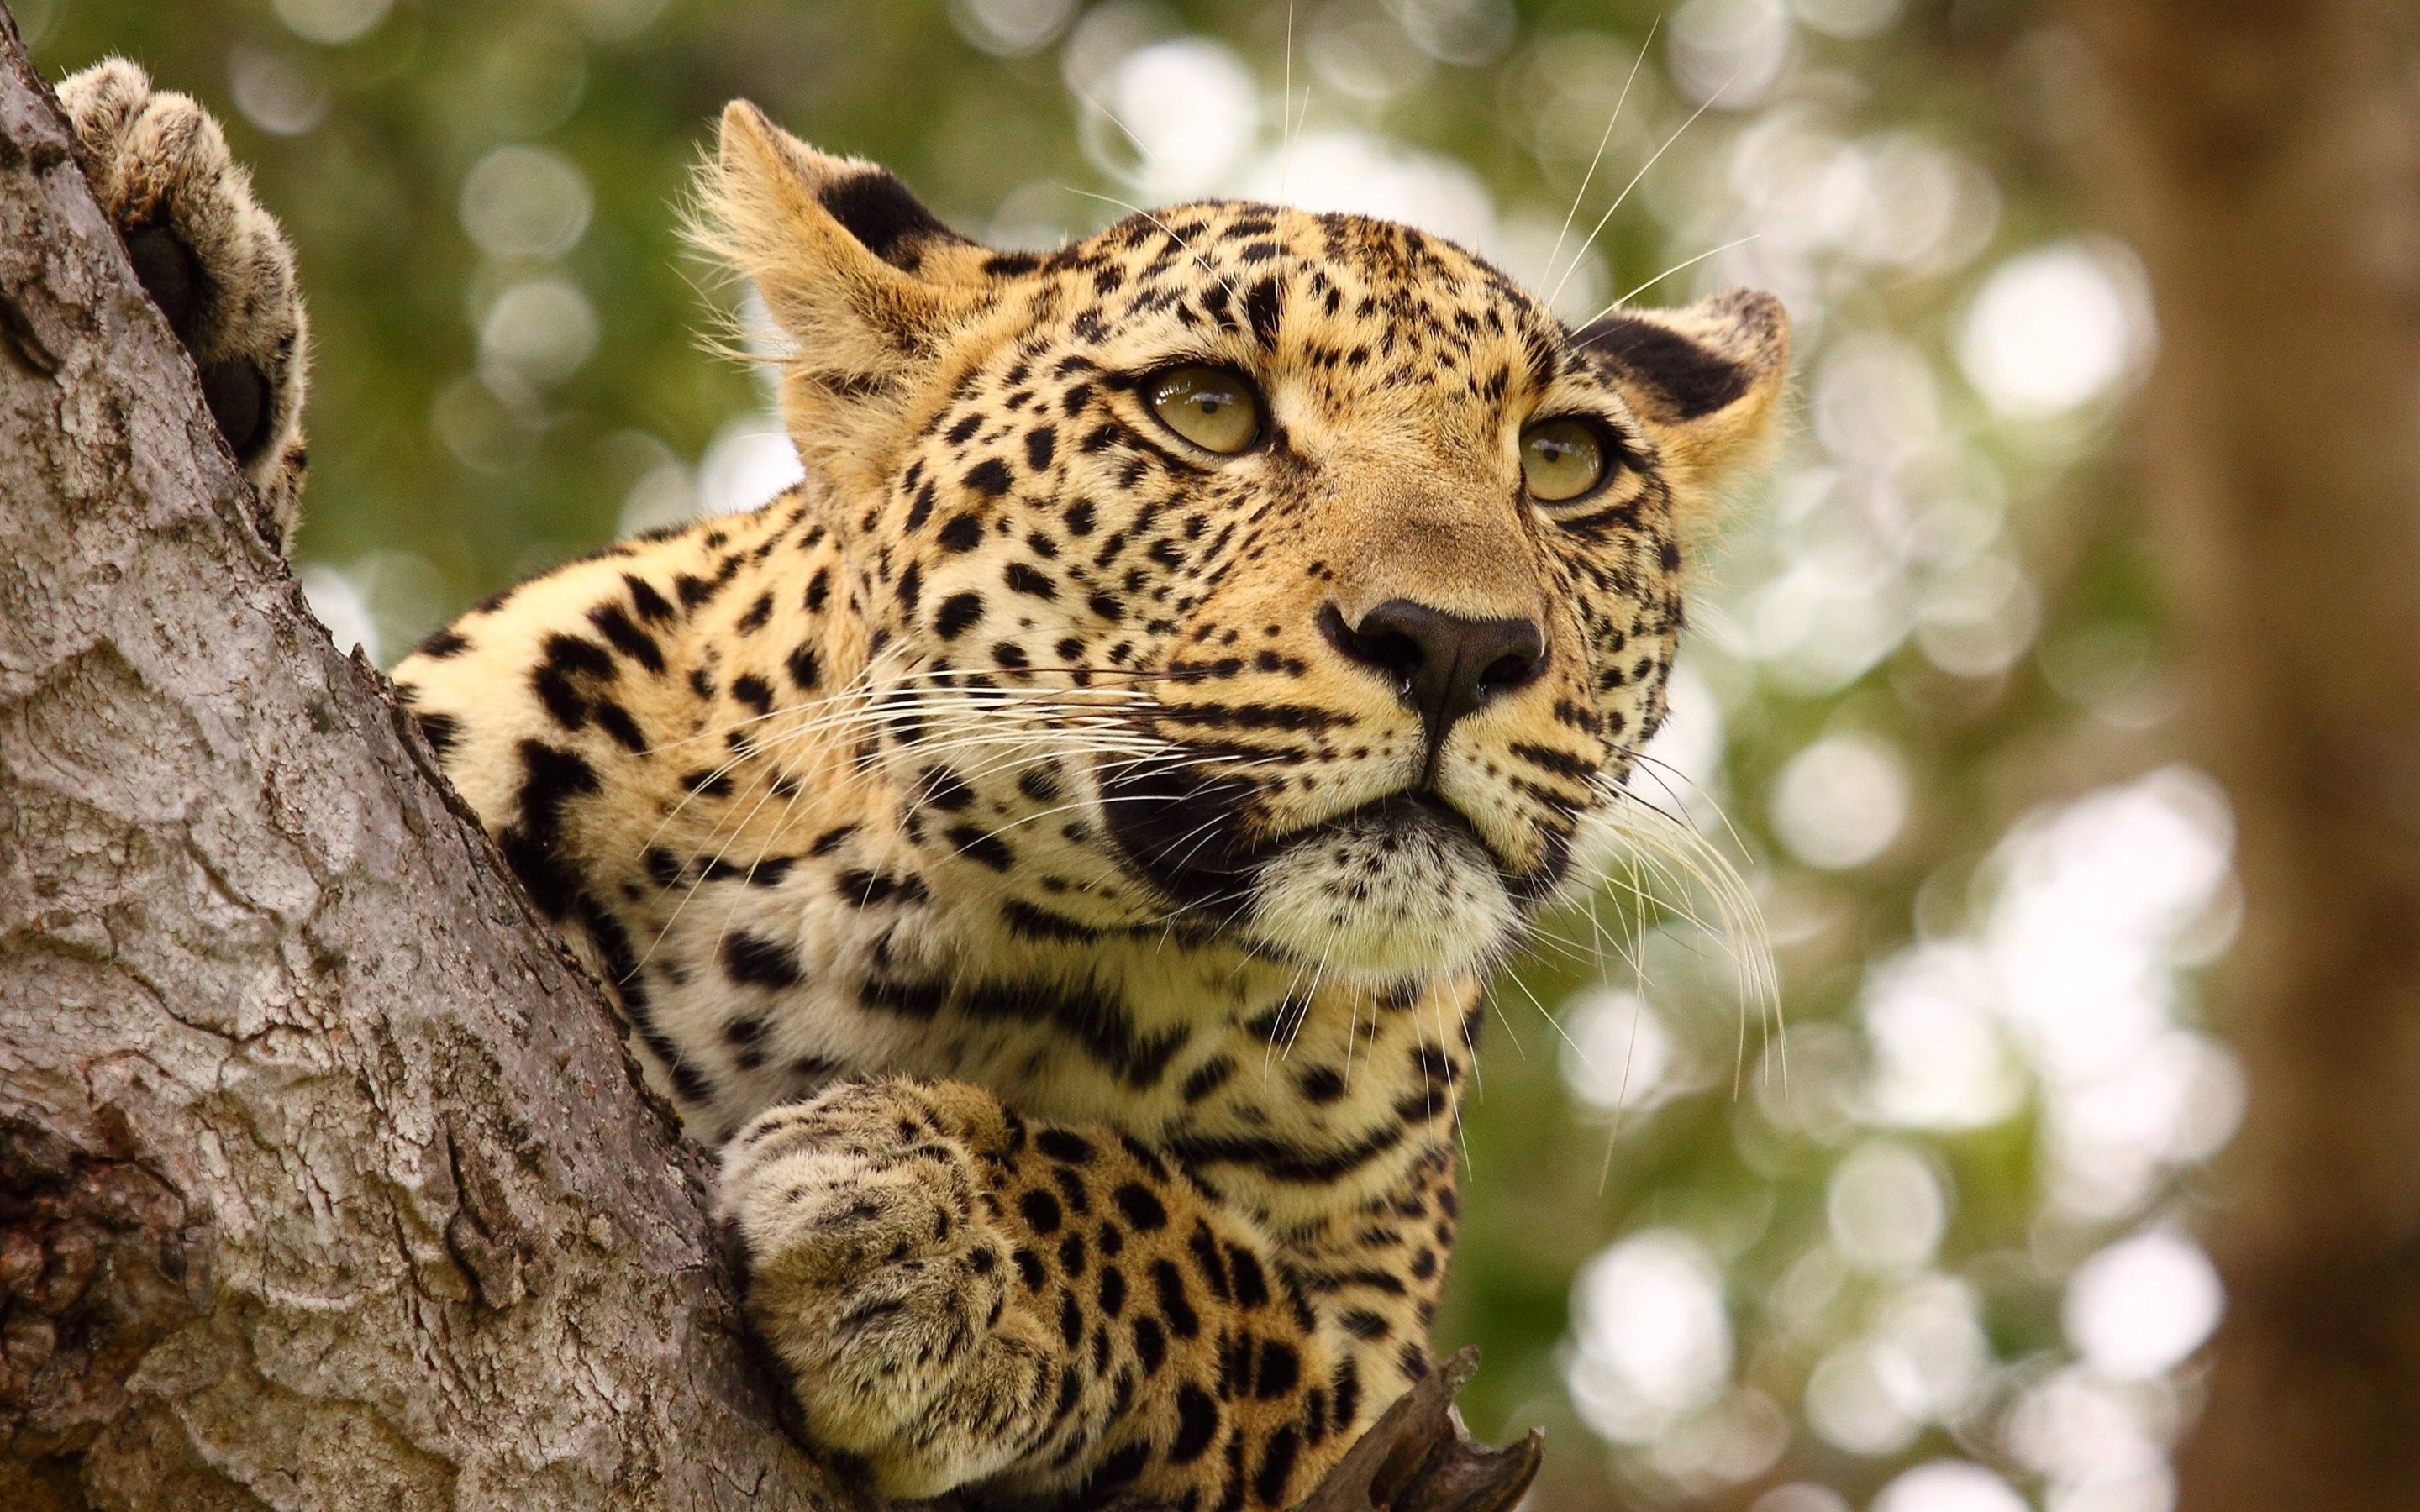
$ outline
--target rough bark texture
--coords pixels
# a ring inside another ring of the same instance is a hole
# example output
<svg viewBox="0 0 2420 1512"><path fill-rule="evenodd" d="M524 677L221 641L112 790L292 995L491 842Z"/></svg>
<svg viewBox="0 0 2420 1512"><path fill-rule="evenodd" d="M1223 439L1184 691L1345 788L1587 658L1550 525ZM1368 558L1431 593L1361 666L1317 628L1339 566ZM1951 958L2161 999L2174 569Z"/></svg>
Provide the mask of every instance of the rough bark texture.
<svg viewBox="0 0 2420 1512"><path fill-rule="evenodd" d="M2195 677L2196 739L2236 804L2247 920L2227 980L2228 1026L2251 1071L2252 1101L2214 1241L2230 1293L2206 1412L2181 1458L2182 1506L2190 1512L2320 1507L2345 1512L2420 1507L2420 175L2411 11L2387 0L2072 0L2068 12L2100 63L2106 110L2087 134L2109 215L2147 259L2162 323L2162 357L2146 402L2145 455Z"/></svg>
<svg viewBox="0 0 2420 1512"><path fill-rule="evenodd" d="M145 298L0 10L0 1506L386 1508L476 1506L824 1507L845 1504L787 1444L752 1372L703 1215L700 1162L634 1084L604 1006L510 885L370 669L338 656L254 527L185 356Z"/></svg>

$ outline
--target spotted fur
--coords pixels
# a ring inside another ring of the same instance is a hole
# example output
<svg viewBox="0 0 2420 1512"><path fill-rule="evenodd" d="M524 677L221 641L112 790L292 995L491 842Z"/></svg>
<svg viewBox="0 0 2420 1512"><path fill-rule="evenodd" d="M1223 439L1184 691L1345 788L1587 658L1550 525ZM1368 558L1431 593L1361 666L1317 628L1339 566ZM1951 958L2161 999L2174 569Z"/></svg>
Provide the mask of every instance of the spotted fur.
<svg viewBox="0 0 2420 1512"><path fill-rule="evenodd" d="M718 1211L749 1255L750 1306L819 1443L894 1495L971 1487L992 1501L1088 1505L1130 1489L1197 1510L1292 1506L1376 1412L1432 1367L1427 1335L1458 1218L1450 1133L1480 1028L1479 987L1556 894L1585 883L1581 843L1664 711L1689 517L1759 447L1787 364L1775 302L1745 294L1570 331L1498 271L1452 245L1391 223L1220 201L1141 214L1047 255L991 253L947 231L883 170L817 153L737 104L706 184L705 239L753 281L784 334L783 405L809 480L759 510L626 542L497 596L428 640L396 673L429 743L531 893L613 986L642 1065L724 1161ZM1216 363L1251 376L1269 406L1262 444L1233 457L1202 453L1153 418L1143 379L1174 362ZM1521 625L1516 671L1442 714L1379 623ZM1538 414L1593 417L1618 455L1605 488L1553 507L1524 496L1516 439Z"/></svg>

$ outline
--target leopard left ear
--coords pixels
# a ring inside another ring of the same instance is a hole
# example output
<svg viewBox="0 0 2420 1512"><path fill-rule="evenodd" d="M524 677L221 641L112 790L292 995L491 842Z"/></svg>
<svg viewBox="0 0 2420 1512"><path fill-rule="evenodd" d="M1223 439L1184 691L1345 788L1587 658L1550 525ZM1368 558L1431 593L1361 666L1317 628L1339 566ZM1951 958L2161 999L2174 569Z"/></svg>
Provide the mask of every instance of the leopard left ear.
<svg viewBox="0 0 2420 1512"><path fill-rule="evenodd" d="M904 372L982 302L987 282L985 250L953 232L913 197L897 177L875 163L823 153L777 127L751 103L735 100L722 114L717 151L701 175L692 238L756 285L770 315L794 346L793 374L841 394L878 393L900 386Z"/></svg>
<svg viewBox="0 0 2420 1512"><path fill-rule="evenodd" d="M1694 497L1714 492L1770 455L1791 360L1787 312L1775 296L1737 289L1678 309L1625 311L1597 319L1575 335L1578 346L1614 380L1654 438L1681 492Z"/></svg>

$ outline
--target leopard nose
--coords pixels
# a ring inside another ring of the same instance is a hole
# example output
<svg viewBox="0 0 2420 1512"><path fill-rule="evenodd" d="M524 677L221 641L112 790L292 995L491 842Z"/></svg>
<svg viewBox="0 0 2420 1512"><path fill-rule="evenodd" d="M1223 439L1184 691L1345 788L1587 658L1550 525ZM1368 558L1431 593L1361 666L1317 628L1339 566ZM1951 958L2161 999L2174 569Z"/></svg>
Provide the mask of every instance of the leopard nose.
<svg viewBox="0 0 2420 1512"><path fill-rule="evenodd" d="M1319 622L1327 640L1347 658L1388 677L1402 698L1421 716L1430 748L1434 750L1453 724L1497 697L1534 680L1545 663L1544 637L1538 624L1524 618L1470 618L1397 597L1376 605L1351 625L1332 604L1322 609Z"/></svg>

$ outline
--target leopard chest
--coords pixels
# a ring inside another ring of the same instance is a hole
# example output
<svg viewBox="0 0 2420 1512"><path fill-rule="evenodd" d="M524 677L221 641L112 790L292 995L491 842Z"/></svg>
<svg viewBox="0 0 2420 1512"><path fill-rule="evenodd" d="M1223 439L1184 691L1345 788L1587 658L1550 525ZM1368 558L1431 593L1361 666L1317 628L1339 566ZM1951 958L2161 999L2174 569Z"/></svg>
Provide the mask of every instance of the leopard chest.
<svg viewBox="0 0 2420 1512"><path fill-rule="evenodd" d="M776 889L754 888L730 908L702 903L669 929L645 970L646 1000L631 1016L642 1050L687 1068L692 1095L703 1081L713 1092L690 1121L701 1136L718 1140L754 1114L848 1076L891 1073L973 1082L1032 1117L1106 1125L1167 1153L1221 1189L1249 1189L1269 1214L1309 1214L1385 1188L1450 1132L1477 1031L1475 985L1466 981L1300 989L1291 968L1194 959L1156 940L1131 951L1023 955L974 941L947 906L923 907L912 931L862 909L784 909Z"/></svg>

